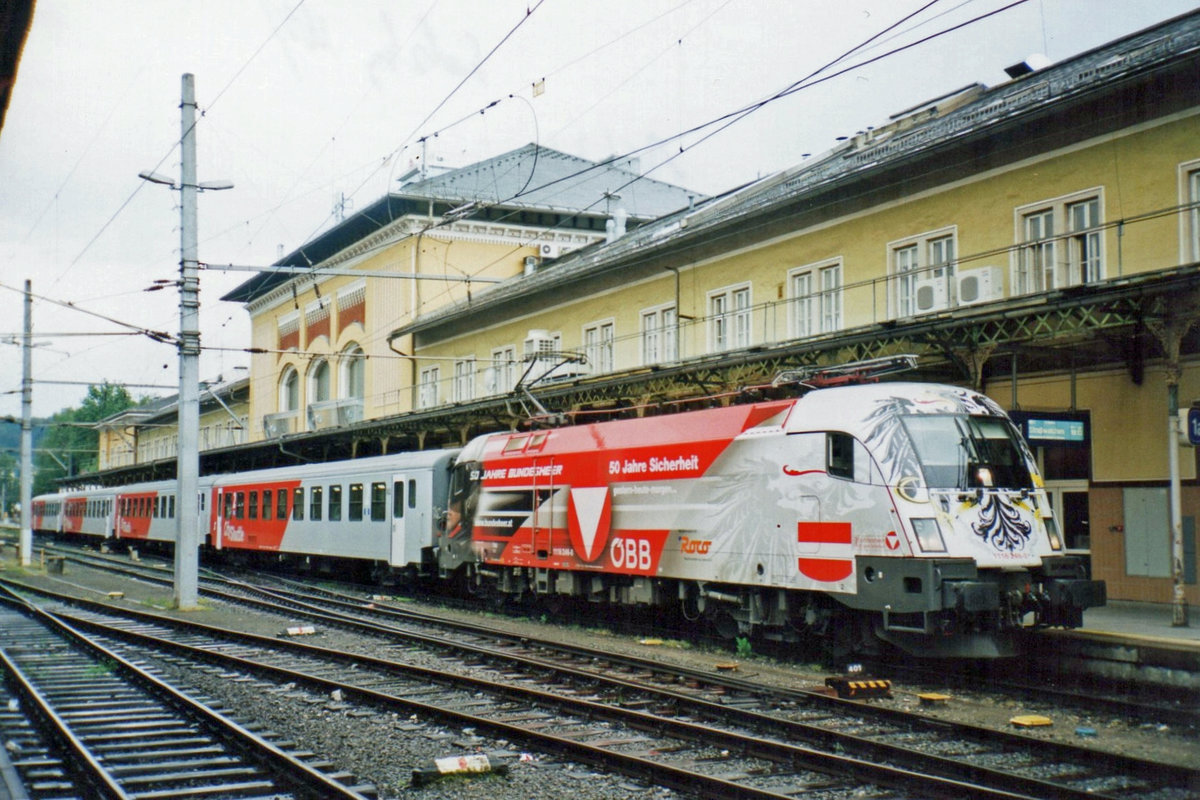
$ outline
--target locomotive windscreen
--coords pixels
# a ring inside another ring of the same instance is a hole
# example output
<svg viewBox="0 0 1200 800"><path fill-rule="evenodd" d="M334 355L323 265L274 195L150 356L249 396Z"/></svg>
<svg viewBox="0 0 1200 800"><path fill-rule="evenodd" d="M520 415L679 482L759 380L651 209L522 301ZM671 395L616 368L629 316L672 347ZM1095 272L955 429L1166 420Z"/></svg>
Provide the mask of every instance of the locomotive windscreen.
<svg viewBox="0 0 1200 800"><path fill-rule="evenodd" d="M1033 489L1033 482L1012 426L1002 418L958 415L915 415L903 417L904 425L912 441L923 471L926 484L929 488L955 489L997 488L1014 489Z"/></svg>

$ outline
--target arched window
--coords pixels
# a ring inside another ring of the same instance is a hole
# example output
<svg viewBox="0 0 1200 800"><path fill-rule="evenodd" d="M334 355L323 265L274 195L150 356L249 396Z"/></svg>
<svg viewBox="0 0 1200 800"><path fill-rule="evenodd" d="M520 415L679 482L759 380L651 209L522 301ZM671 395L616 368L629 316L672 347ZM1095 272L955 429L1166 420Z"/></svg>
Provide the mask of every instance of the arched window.
<svg viewBox="0 0 1200 800"><path fill-rule="evenodd" d="M310 367L308 383L310 403L322 402L331 399L331 377L329 363L324 359L319 359Z"/></svg>
<svg viewBox="0 0 1200 800"><path fill-rule="evenodd" d="M293 411L299 409L300 403L300 385L299 376L296 370L289 366L284 370L279 383L278 407L280 412Z"/></svg>
<svg viewBox="0 0 1200 800"><path fill-rule="evenodd" d="M342 397L347 398L363 398L365 394L365 374L366 360L364 350L356 343L352 343L342 350L340 379L339 384Z"/></svg>

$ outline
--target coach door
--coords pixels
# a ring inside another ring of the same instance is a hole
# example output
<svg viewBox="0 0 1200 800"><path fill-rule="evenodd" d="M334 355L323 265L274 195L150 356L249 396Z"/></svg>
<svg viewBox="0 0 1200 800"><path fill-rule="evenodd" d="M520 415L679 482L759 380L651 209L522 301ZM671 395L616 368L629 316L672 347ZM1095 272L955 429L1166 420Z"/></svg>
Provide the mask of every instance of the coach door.
<svg viewBox="0 0 1200 800"><path fill-rule="evenodd" d="M433 543L430 515L432 504L432 487L427 473L417 472L393 474L391 493L391 565L401 567L412 564L420 565L422 548Z"/></svg>
<svg viewBox="0 0 1200 800"><path fill-rule="evenodd" d="M219 551L223 546L223 530L225 522L225 514L227 510L224 501L224 489L221 487L216 487L214 499L215 506L212 510L213 525L212 538L212 546Z"/></svg>

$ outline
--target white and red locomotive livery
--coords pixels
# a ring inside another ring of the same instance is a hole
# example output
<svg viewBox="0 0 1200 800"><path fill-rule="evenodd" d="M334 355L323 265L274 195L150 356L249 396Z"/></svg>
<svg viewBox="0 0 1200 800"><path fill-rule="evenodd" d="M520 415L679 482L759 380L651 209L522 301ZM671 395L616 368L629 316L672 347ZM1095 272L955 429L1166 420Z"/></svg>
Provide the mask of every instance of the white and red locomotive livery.
<svg viewBox="0 0 1200 800"><path fill-rule="evenodd" d="M730 635L758 632L778 638L825 634L856 650L878 638L924 655L983 656L1011 653L1011 635L1031 613L1037 624L1078 626L1083 608L1104 603L1104 584L1087 580L1077 560L1063 556L1060 536L1031 454L1001 409L983 395L949 386L889 383L811 391L798 399L476 438L459 454L450 501L450 519L438 555L443 572L461 571L480 592L584 597L601 602L680 606L689 614L706 616Z"/></svg>
<svg viewBox="0 0 1200 800"><path fill-rule="evenodd" d="M1002 410L982 394L949 386L911 383L884 383L811 390L799 398L549 429L483 435L460 450L426 451L201 477L199 511L207 548L302 561L352 559L380 574L437 577L472 592L555 603L569 599L680 610L686 619L706 619L728 636L757 634L781 640L820 638L846 650L870 649L882 639L920 656L985 657L1013 653L1012 634L1024 624L1078 626L1085 608L1105 603L1104 584L1086 579L1081 563L1063 554L1056 522L1030 452ZM177 528L173 480L102 490L67 492L35 499L35 529L124 539L172 542Z"/></svg>

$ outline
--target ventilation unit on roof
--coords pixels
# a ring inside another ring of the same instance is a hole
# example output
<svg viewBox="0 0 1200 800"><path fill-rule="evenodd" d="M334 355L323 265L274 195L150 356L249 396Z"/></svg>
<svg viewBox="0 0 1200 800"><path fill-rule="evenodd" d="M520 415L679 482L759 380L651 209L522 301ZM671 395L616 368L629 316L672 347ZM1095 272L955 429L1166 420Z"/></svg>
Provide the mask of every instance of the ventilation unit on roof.
<svg viewBox="0 0 1200 800"><path fill-rule="evenodd" d="M561 246L556 243L542 243L539 247L539 253L542 258L557 258L560 254L561 250Z"/></svg>

